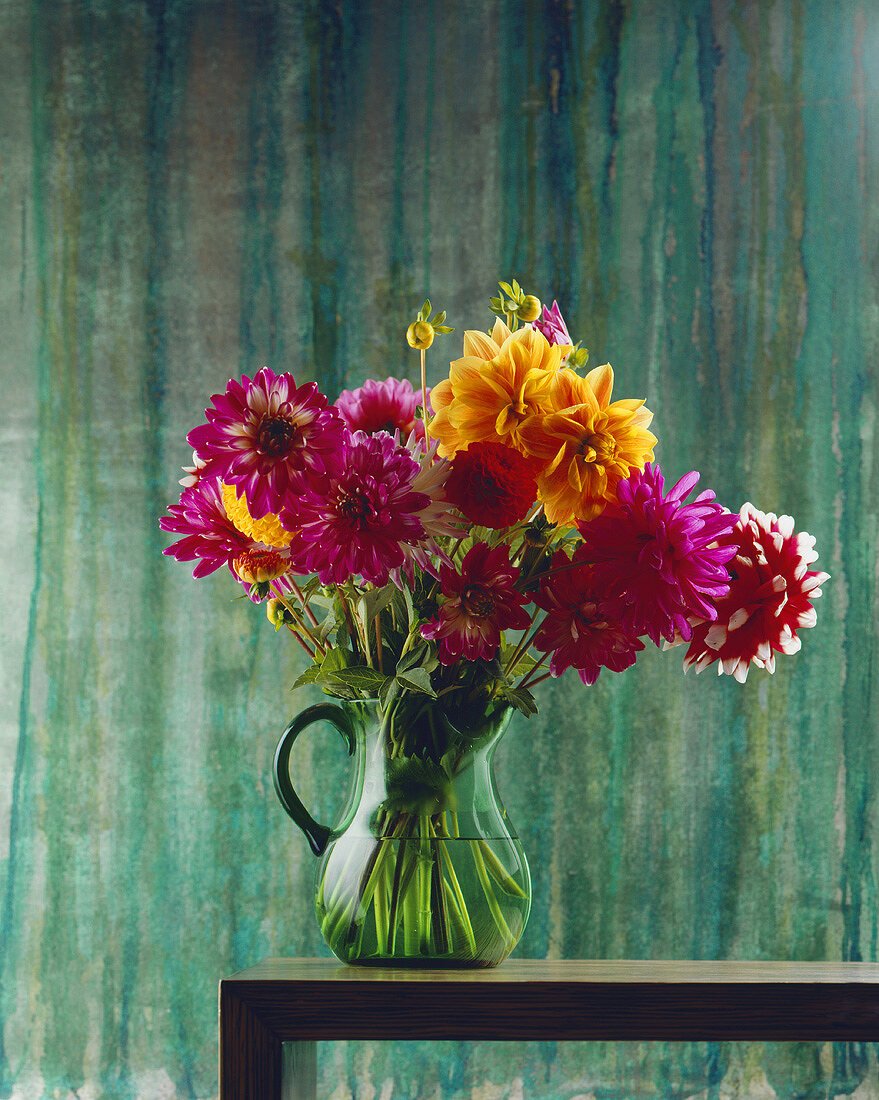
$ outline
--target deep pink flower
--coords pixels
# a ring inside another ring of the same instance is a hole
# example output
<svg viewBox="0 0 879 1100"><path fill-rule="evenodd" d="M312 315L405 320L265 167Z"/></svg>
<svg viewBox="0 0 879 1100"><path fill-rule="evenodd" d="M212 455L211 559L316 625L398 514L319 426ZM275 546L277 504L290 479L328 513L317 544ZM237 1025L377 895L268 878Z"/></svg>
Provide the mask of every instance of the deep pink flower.
<svg viewBox="0 0 879 1100"><path fill-rule="evenodd" d="M430 504L430 498L412 487L421 469L408 450L384 432L373 436L357 432L344 438L339 453L340 471L332 476L312 476L294 504L280 515L286 529L297 530L290 547L292 557L301 571L318 573L322 584L341 583L357 575L374 584L383 586L404 561L404 547L419 544L426 534L417 514Z"/></svg>
<svg viewBox="0 0 879 1100"><path fill-rule="evenodd" d="M729 592L716 601L716 621L694 621L684 664L685 671L695 664L697 673L716 661L719 674L732 674L740 682L745 682L751 663L772 673L775 667L775 652L791 654L802 648L797 630L814 626L817 616L812 601L822 595L820 585L830 578L828 573L807 569L817 558L814 537L804 532L795 534L793 518L763 513L747 502L742 508L733 530L720 538L720 544L731 546L735 555L728 565L731 576ZM687 641L681 634L675 640L676 645Z"/></svg>
<svg viewBox="0 0 879 1100"><path fill-rule="evenodd" d="M192 430L187 438L205 464L201 477L218 477L225 483L239 486L245 493L252 516L256 519L281 510L290 494L295 495L303 472L318 473L335 468L344 427L340 416L313 382L297 387L291 374L277 375L263 367L252 381L245 375L240 381L230 380L225 393L212 396L213 407L206 410L207 422Z"/></svg>
<svg viewBox="0 0 879 1100"><path fill-rule="evenodd" d="M690 617L712 620L716 617L714 602L728 592L729 578L724 564L736 553L733 547L717 545L718 538L733 527L737 519L715 502L713 490L702 491L691 504L683 502L700 478L695 470L684 476L664 495L664 479L658 465L647 463L644 470L636 470L618 484L617 501L592 521L579 525L585 546L583 559L595 563L596 582L618 603L620 624L631 635L647 634L658 646L662 638L671 641L677 632L685 639L690 638Z"/></svg>
<svg viewBox="0 0 879 1100"><path fill-rule="evenodd" d="M237 529L228 517L224 506L218 481L201 477L194 486L183 489L178 504L169 506L169 515L161 518L158 523L162 530L184 535L181 539L162 551L180 561L198 560L192 575L197 578L208 575L226 564L231 568L234 560L257 545L246 535Z"/></svg>
<svg viewBox="0 0 879 1100"><path fill-rule="evenodd" d="M404 442L414 430L419 438L424 438L424 423L416 414L422 405L421 389L415 392L409 380L390 378L381 381L367 380L364 385L352 391L343 390L335 403L346 425L352 433L359 430L371 435L379 431L384 431L391 435L398 429ZM428 412L430 408L428 390Z"/></svg>
<svg viewBox="0 0 879 1100"><path fill-rule="evenodd" d="M568 345L573 344L562 316L557 301L554 300L550 310L544 304L542 317L533 323L533 327L542 333L551 345L561 344Z"/></svg>
<svg viewBox="0 0 879 1100"><path fill-rule="evenodd" d="M444 564L440 569L441 590L446 598L437 616L422 626L421 634L426 638L437 640L440 661L449 666L462 657L467 660L492 659L500 644L501 632L507 628L524 629L530 624L530 617L522 606L528 598L514 587L520 570L509 562L509 547L503 543L493 549L480 541L467 553L461 564L460 572Z"/></svg>
<svg viewBox="0 0 879 1100"><path fill-rule="evenodd" d="M571 559L562 549L553 554L548 576L542 582L533 602L547 612L532 643L536 649L551 653L550 672L555 678L571 667L578 670L581 680L588 685L595 684L602 666L619 673L635 663L637 652L644 649L644 644L625 630L617 618L618 611L616 601L609 599L595 577L593 568L583 562L583 548L580 544Z"/></svg>

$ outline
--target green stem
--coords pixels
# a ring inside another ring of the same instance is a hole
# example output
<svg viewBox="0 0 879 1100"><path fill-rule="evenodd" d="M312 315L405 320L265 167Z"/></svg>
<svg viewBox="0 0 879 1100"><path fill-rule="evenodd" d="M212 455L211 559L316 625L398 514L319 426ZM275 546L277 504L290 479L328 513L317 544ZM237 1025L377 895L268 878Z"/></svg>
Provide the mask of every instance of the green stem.
<svg viewBox="0 0 879 1100"><path fill-rule="evenodd" d="M464 932L472 955L476 955L476 946L475 937L463 895L453 865L443 838L437 837L437 844L447 870L450 884L457 906Z"/></svg>
<svg viewBox="0 0 879 1100"><path fill-rule="evenodd" d="M441 954L448 954L450 949L449 936L449 919L445 896L443 888L444 882L441 865L441 859L435 834L432 829L431 843L433 856L431 879L431 901L435 919L435 928L437 952Z"/></svg>
<svg viewBox="0 0 879 1100"><path fill-rule="evenodd" d="M429 954L432 925L431 899L432 853L430 838L430 821L429 816L422 814L419 821L419 845L416 884L416 894L418 901L418 922L417 920L419 946L423 954Z"/></svg>
<svg viewBox="0 0 879 1100"><path fill-rule="evenodd" d="M457 900L448 881L443 877L442 882L444 899L450 919L449 927L450 933L454 932L458 941L466 941L471 956L475 956L475 942L471 928L468 933L468 928L459 908ZM454 940L450 940L450 948L454 950Z"/></svg>
<svg viewBox="0 0 879 1100"><path fill-rule="evenodd" d="M406 888L414 866L414 860L404 874L404 865L406 861L408 850L406 841L411 838L416 823L412 820L403 832L398 842L395 864L388 922L389 932L389 952L392 957L395 953L398 913L401 895L405 895Z"/></svg>
<svg viewBox="0 0 879 1100"><path fill-rule="evenodd" d="M510 944L513 939L506 921L501 912L487 872L480 847L475 840L470 840L470 846L479 879L491 913L497 927L506 944Z"/></svg>
<svg viewBox="0 0 879 1100"><path fill-rule="evenodd" d="M488 870L498 883L509 893L524 898L525 894L521 887L508 873L494 851L484 839L480 838L478 843Z"/></svg>
<svg viewBox="0 0 879 1100"><path fill-rule="evenodd" d="M530 622L523 632L522 636L507 665L503 671L505 676L509 676L523 655L527 650L531 642L539 629L539 627L529 634L529 632L541 610L542 609L536 606L534 611L530 618Z"/></svg>
<svg viewBox="0 0 879 1100"><path fill-rule="evenodd" d="M386 956L388 951L389 912L388 907L389 869L387 860L383 861L380 880L377 884L374 899L374 911L377 947L378 955Z"/></svg>
<svg viewBox="0 0 879 1100"><path fill-rule="evenodd" d="M550 654L548 650L524 677L517 687L522 688L529 688L547 678L552 673L546 673L544 676L534 679L535 672L543 666Z"/></svg>

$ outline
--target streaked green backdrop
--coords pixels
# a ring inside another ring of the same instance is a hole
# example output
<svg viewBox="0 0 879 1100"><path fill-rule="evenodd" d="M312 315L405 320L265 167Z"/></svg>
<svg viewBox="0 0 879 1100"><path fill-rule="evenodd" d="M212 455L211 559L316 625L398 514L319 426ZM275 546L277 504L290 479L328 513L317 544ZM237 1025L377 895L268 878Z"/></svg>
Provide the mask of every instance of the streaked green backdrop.
<svg viewBox="0 0 879 1100"><path fill-rule="evenodd" d="M227 378L267 365L318 380L331 396L370 377L417 373L401 333L426 294L457 326L428 359L434 380L459 352L461 331L489 323L483 304L501 277L558 301L595 362L612 361L620 395L647 396L662 444L656 455L673 478L696 466L725 503L789 512L818 538L822 566L833 574L802 653L743 687L711 676L682 678L679 653L649 653L625 676L543 685L539 718L515 723L498 757L500 787L532 861L536 904L518 953L531 957L877 959L877 697L873 664L877 591L877 337L879 333L879 8L867 1L592 0L323 0L5 0L0 6L0 362L2 374L2 724L0 728L0 1097L165 1100L216 1095L216 979L265 956L326 954L311 913L311 853L275 801L268 772L275 741L290 714L314 699L288 695L299 658L221 575L199 582L162 554L157 518L175 497L187 432ZM877 1094L879 1071L872 1049L805 1045L448 1045L439 1050L336 1043L321 1050L321 1094L363 1098L649 1097ZM296 758L304 793L326 817L346 784L341 748L317 734Z"/></svg>

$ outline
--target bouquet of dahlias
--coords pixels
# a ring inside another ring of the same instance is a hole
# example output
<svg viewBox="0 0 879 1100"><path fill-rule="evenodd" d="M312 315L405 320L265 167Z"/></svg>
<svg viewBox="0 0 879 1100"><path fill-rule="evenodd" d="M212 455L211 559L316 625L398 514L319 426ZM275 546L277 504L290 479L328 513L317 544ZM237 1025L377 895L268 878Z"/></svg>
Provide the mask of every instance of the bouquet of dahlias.
<svg viewBox="0 0 879 1100"><path fill-rule="evenodd" d="M828 574L814 570L814 540L787 516L761 512L749 503L732 514L706 489L693 496L700 475L689 471L669 488L654 458L652 415L642 399L613 399L614 373L609 363L584 372L588 352L572 342L556 301L549 310L515 284L501 283L492 330L465 332L462 355L430 391L426 384L425 353L438 333L451 331L426 301L406 336L421 355L421 390L397 378L372 381L329 402L316 386L267 369L228 384L187 438L195 453L180 499L160 526L182 537L164 552L196 563L196 578L226 565L277 630L288 631L310 660L299 680L349 702L372 701L382 716L387 752L403 778L372 824L375 836L447 837L441 797L425 815L423 796L405 798L429 774L451 780L469 758L467 736L425 732L418 715L439 710L459 732L467 716L513 706L528 716L537 711L533 688L572 669L590 686L604 668L618 673L632 665L646 644L686 647L683 668L712 666L744 683L752 664L772 673L776 654L799 650L798 630L815 625L814 603ZM395 873L398 899L405 868L388 866L388 902ZM440 877L435 893L442 902L448 879Z"/></svg>

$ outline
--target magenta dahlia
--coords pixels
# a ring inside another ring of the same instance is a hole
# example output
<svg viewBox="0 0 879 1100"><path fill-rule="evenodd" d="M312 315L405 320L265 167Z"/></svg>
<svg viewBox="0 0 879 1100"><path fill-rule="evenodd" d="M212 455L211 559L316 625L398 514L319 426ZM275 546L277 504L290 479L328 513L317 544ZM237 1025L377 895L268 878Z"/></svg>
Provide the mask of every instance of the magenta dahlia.
<svg viewBox="0 0 879 1100"><path fill-rule="evenodd" d="M597 581L592 567L583 562L583 544L575 550L572 560L562 549L554 553L546 579L541 581L539 592L534 597L534 602L546 612L533 641L535 648L551 654L550 671L553 677L558 677L570 667L577 670L585 685L595 684L602 666L618 673L631 666L636 660L636 653L644 649L644 644L625 630L617 618L617 602L609 598Z"/></svg>
<svg viewBox="0 0 879 1100"><path fill-rule="evenodd" d="M647 634L657 645L678 635L690 639L690 618L716 619L714 602L728 592L729 580L725 564L735 553L734 547L718 544L717 540L734 526L737 519L714 501L714 492L706 489L688 504L684 500L699 480L699 474L692 470L664 494L664 479L658 464L647 463L643 470L636 470L618 484L617 499L599 516L579 528L584 541L583 560L594 563L596 583L617 603L620 623L630 635Z"/></svg>
<svg viewBox="0 0 879 1100"><path fill-rule="evenodd" d="M775 652L792 655L802 647L797 630L814 626L817 618L812 601L821 596L821 585L830 578L828 573L807 569L817 558L814 537L804 532L795 533L793 518L763 513L747 502L742 508L733 531L720 536L720 543L731 548L735 556L728 563L731 579L728 593L716 601L716 621L699 620L693 623L691 637L681 635L675 639L675 645L690 641L684 660L684 669L695 666L697 673L716 661L719 674L731 674L740 682L745 682L751 663L773 674L775 667Z"/></svg>
<svg viewBox="0 0 879 1100"><path fill-rule="evenodd" d="M324 584L344 582L358 575L374 585L384 585L405 560L405 547L419 544L426 534L417 514L429 505L430 497L412 487L421 469L408 450L384 432L371 436L359 431L342 439L339 471L332 476L320 475L309 478L296 502L280 514L282 523L290 530L296 530L290 548L293 559L304 571L317 573Z"/></svg>
<svg viewBox="0 0 879 1100"><path fill-rule="evenodd" d="M533 323L533 327L544 335L551 345L559 344L570 345L572 342L557 302L554 300L550 310L544 304L542 317Z"/></svg>
<svg viewBox="0 0 879 1100"><path fill-rule="evenodd" d="M404 442L414 430L420 438L424 438L424 425L417 413L422 404L422 394L420 390L416 392L408 380L390 378L380 381L368 380L360 387L352 391L342 390L335 404L351 433L358 430L370 435L382 430L392 435L398 429ZM428 411L430 411L428 389Z"/></svg>
<svg viewBox="0 0 879 1100"><path fill-rule="evenodd" d="M200 476L215 477L244 491L254 520L280 511L290 495L296 495L302 473L320 473L336 467L344 426L339 414L313 382L297 387L291 374L275 375L269 368L262 368L253 380L244 375L240 381L230 380L225 393L212 396L213 407L206 409L207 422L192 430L187 438L205 465Z"/></svg>
<svg viewBox="0 0 879 1100"><path fill-rule="evenodd" d="M192 575L197 578L208 575L224 565L232 566L235 559L253 548L255 542L233 525L226 512L218 480L201 477L194 486L183 489L178 504L169 506L167 515L158 520L162 530L183 535L181 539L165 549L163 553L181 561L198 560Z"/></svg>
<svg viewBox="0 0 879 1100"><path fill-rule="evenodd" d="M445 599L437 616L422 626L422 637L438 641L438 654L442 664L451 665L462 657L467 660L490 659L495 655L500 644L501 632L507 628L524 629L530 624L530 617L522 606L528 598L515 587L520 570L509 562L509 547L503 543L492 549L480 541L465 555L459 572L445 564L440 569L441 590Z"/></svg>

